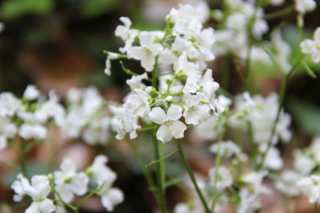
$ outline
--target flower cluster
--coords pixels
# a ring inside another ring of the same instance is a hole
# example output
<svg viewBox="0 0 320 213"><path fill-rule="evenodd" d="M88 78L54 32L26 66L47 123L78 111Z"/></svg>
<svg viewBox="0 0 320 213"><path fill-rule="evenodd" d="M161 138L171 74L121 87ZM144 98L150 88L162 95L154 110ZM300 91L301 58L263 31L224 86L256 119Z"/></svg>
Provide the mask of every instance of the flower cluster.
<svg viewBox="0 0 320 213"><path fill-rule="evenodd" d="M77 173L75 164L70 159L65 158L60 166L61 170L48 175L36 175L31 178L31 185L28 179L21 174L17 176L17 180L12 184L11 188L15 191L14 200L16 203L21 201L26 194L31 197L33 202L26 211L26 213L52 213L55 209L57 213L59 208L62 213L64 208L62 204L68 205L68 207L77 210L78 206L76 207L70 206L76 195L79 196L85 195L88 191L89 178L91 177L97 182L97 188L93 189L94 194L101 196L101 200L104 207L109 211L113 211L113 207L124 201L124 196L121 190L112 186L117 176L110 168L105 165L108 160L107 156L99 155L95 159L92 165L86 169L86 172L81 172ZM54 193L57 200L57 209L52 200L48 198L51 192Z"/></svg>

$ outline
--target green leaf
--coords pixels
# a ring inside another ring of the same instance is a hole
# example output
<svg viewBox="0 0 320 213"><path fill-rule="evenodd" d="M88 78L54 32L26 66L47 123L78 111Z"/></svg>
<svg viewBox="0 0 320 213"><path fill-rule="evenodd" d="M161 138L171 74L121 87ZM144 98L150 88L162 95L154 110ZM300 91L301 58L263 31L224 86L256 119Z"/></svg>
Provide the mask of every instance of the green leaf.
<svg viewBox="0 0 320 213"><path fill-rule="evenodd" d="M83 16L88 17L93 17L101 15L106 13L110 11L117 6L117 4L121 1L117 0L84 0L80 7L80 12Z"/></svg>
<svg viewBox="0 0 320 213"><path fill-rule="evenodd" d="M1 8L1 15L3 19L9 19L14 20L12 19L17 19L27 14L29 14L44 15L48 13L53 9L54 5L54 1L50 0L6 0L2 3Z"/></svg>
<svg viewBox="0 0 320 213"><path fill-rule="evenodd" d="M294 119L296 120L298 128L304 133L308 135L313 136L317 134L320 134L320 110L317 106L309 104L297 99L293 98L292 98L287 102L289 102L288 107Z"/></svg>

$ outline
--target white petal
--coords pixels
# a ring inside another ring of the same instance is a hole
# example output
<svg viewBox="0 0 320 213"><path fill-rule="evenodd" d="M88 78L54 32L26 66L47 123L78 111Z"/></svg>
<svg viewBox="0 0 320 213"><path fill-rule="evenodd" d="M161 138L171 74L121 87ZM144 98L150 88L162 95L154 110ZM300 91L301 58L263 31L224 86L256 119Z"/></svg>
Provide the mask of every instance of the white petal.
<svg viewBox="0 0 320 213"><path fill-rule="evenodd" d="M136 47L132 47L127 51L127 55L129 59L132 58L137 60L141 60L144 56L145 58L146 53L143 47L134 46Z"/></svg>
<svg viewBox="0 0 320 213"><path fill-rule="evenodd" d="M89 182L89 178L88 177L84 172L79 172L81 173L76 174L72 179L70 183L70 187L74 193L78 196L80 196L84 195L87 191L87 186Z"/></svg>
<svg viewBox="0 0 320 213"><path fill-rule="evenodd" d="M70 159L66 158L65 158L62 163L60 167L63 172L65 173L63 174L70 177L73 176L76 172L76 166Z"/></svg>
<svg viewBox="0 0 320 213"><path fill-rule="evenodd" d="M122 191L116 188L111 188L108 193L108 196L113 206L117 205L123 202L124 200L124 196Z"/></svg>
<svg viewBox="0 0 320 213"><path fill-rule="evenodd" d="M120 21L122 21L127 28L130 28L132 23L131 24L131 20L127 17L120 17Z"/></svg>
<svg viewBox="0 0 320 213"><path fill-rule="evenodd" d="M314 33L314 39L317 44L320 45L320 27L318 27Z"/></svg>
<svg viewBox="0 0 320 213"><path fill-rule="evenodd" d="M182 115L182 107L181 107L177 105L171 105L169 109L168 110L167 115L167 119L175 121L176 120L180 119Z"/></svg>
<svg viewBox="0 0 320 213"><path fill-rule="evenodd" d="M55 207L52 201L53 200L47 199L42 200L44 201L39 202L39 207L42 213L50 213L54 211L55 209Z"/></svg>
<svg viewBox="0 0 320 213"><path fill-rule="evenodd" d="M158 55L163 49L162 45L158 43L156 43L152 45L149 47L149 49L152 53L154 55Z"/></svg>
<svg viewBox="0 0 320 213"><path fill-rule="evenodd" d="M106 194L105 196L101 196L101 201L103 206L109 211L113 211L114 209L113 204L112 206L112 201L110 199Z"/></svg>
<svg viewBox="0 0 320 213"><path fill-rule="evenodd" d="M171 140L172 139L172 135L170 127L170 124L163 124L163 126L162 124L158 130L156 135L158 140L163 141L161 142L165 143Z"/></svg>
<svg viewBox="0 0 320 213"><path fill-rule="evenodd" d="M300 46L301 46L302 52L305 53L310 54L314 52L315 50L316 52L316 48L313 40L307 39L303 41Z"/></svg>
<svg viewBox="0 0 320 213"><path fill-rule="evenodd" d="M187 128L187 126L183 123L179 121L173 121L170 125L172 136L173 134L174 138L179 139L177 138L182 138L184 136L184 132Z"/></svg>
<svg viewBox="0 0 320 213"><path fill-rule="evenodd" d="M149 114L150 120L158 124L163 124L166 120L166 115L163 109L159 107L154 107L156 108L153 108L151 112Z"/></svg>
<svg viewBox="0 0 320 213"><path fill-rule="evenodd" d="M151 47L151 46L153 43L153 34L145 31L143 33L142 31L139 35L140 43L142 47L147 47L147 48Z"/></svg>
<svg viewBox="0 0 320 213"><path fill-rule="evenodd" d="M26 209L25 213L41 213L41 211L39 207L37 202L32 202L28 209Z"/></svg>
<svg viewBox="0 0 320 213"><path fill-rule="evenodd" d="M141 60L141 66L145 68L146 71L152 71L154 67L155 61L155 57L152 53L148 52L148 54L147 52Z"/></svg>

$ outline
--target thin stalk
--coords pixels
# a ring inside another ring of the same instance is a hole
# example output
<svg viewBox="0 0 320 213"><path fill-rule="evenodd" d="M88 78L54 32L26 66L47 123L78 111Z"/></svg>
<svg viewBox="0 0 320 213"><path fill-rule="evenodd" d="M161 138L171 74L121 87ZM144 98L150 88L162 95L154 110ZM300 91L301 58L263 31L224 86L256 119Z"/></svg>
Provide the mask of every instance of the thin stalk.
<svg viewBox="0 0 320 213"><path fill-rule="evenodd" d="M165 201L164 194L164 184L162 181L161 169L161 165L160 164L156 164L156 172L158 188L157 193L158 191L159 204L161 212L162 213L166 213ZM156 137L156 131L154 128L153 133L153 139L154 151L155 159L158 160L160 159L158 143L158 141Z"/></svg>
<svg viewBox="0 0 320 213"><path fill-rule="evenodd" d="M105 185L105 181L103 184L96 189L91 192L82 199L75 208L76 208L76 211L78 211L81 205L89 198L93 195L100 191L103 187Z"/></svg>
<svg viewBox="0 0 320 213"><path fill-rule="evenodd" d="M6 166L16 170L20 170L19 166L16 165L2 160L0 158L0 163Z"/></svg>
<svg viewBox="0 0 320 213"><path fill-rule="evenodd" d="M189 165L182 148L181 141L180 139L177 139L177 148L179 151L179 153L184 164L190 177L195 188L205 209L205 212L208 213L212 213L208 207L208 206L197 184L196 180L192 171Z"/></svg>
<svg viewBox="0 0 320 213"><path fill-rule="evenodd" d="M268 143L267 149L266 151L262 153L262 159L261 163L257 166L257 168L259 171L262 167L263 166L266 155L270 148L272 144L272 139L275 133L277 123L278 123L281 111L283 106L285 95L287 85L289 77L293 72L299 65L303 59L302 59L296 63L291 69L284 77L283 82L281 88L280 94L280 98L279 105L277 113L276 118L273 124L270 137Z"/></svg>
<svg viewBox="0 0 320 213"><path fill-rule="evenodd" d="M314 205L314 207L312 213L316 213L317 211L318 200L317 200Z"/></svg>
<svg viewBox="0 0 320 213"><path fill-rule="evenodd" d="M213 193L213 200L212 204L211 209L213 213L215 212L214 210L217 200L218 196L217 189L218 170L220 165L221 159L220 150L221 148L221 144L223 136L223 131L219 134L218 143L218 149L215 161L215 177Z"/></svg>
<svg viewBox="0 0 320 213"><path fill-rule="evenodd" d="M131 142L130 140L126 138L126 140L125 140L131 149L138 161L140 167L150 188L157 202L158 202L158 197L155 191L154 190L156 187L150 172L149 170L144 167L145 163L140 153L137 149Z"/></svg>
<svg viewBox="0 0 320 213"><path fill-rule="evenodd" d="M26 162L25 154L24 149L24 142L22 138L20 138L20 143L19 141L20 148L20 152L19 156L20 162L21 171L23 175L23 176L27 178Z"/></svg>
<svg viewBox="0 0 320 213"><path fill-rule="evenodd" d="M229 55L228 55L222 58L222 66L221 81L220 81L221 83L221 87L226 90L228 90L229 84L230 71L229 67L230 59Z"/></svg>
<svg viewBox="0 0 320 213"><path fill-rule="evenodd" d="M292 5L284 9L273 13L267 14L264 16L264 19L269 20L276 19L284 16L290 13L294 10L294 5Z"/></svg>
<svg viewBox="0 0 320 213"><path fill-rule="evenodd" d="M169 158L175 154L179 152L179 150L177 150L173 152L164 157L159 159L160 160L155 160L145 166L146 167L154 165Z"/></svg>

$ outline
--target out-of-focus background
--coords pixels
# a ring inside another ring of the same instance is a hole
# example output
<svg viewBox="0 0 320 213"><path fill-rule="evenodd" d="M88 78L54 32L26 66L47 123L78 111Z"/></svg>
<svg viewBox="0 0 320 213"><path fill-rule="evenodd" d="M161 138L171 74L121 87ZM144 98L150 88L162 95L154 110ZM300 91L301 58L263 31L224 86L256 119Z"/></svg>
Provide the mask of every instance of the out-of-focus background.
<svg viewBox="0 0 320 213"><path fill-rule="evenodd" d="M4 23L5 28L0 35L0 92L9 91L20 97L28 84L34 84L42 91L46 93L53 89L64 99L67 90L72 87L96 86L107 99L120 102L129 89L124 82L130 77L121 70L118 61L112 62L112 76L106 76L103 71L105 66L105 56L101 51L106 50L117 52L119 47L123 46L122 40L114 36L114 31L117 25L121 24L119 20L121 16L129 17L133 23L132 27L141 30L163 30L165 25L165 17L172 7L177 7L178 3L187 3L196 4L198 0L57 0L3 0L0 4L0 21ZM302 74L297 74L289 81L285 110L291 114L293 119L292 127L294 134L291 144L281 151L286 161L286 167L290 166L291 153L294 148L307 146L313 135L320 134L320 78L314 79ZM155 205L143 176L126 145L116 141L105 149L104 153L108 154L111 161L110 165L118 174L117 186L123 190L126 198L124 202L116 208L115 212L156 212ZM53 166L57 169L62 157L66 153L75 159L80 168L89 165L96 154L100 153L101 147L90 147L79 141L59 141L59 151L58 156ZM258 72L253 75L253 84L257 92L267 95L273 92L278 92L281 84L281 74L271 71ZM16 174L7 166L0 164L0 203L13 204L12 197L14 192L9 188ZM198 172L199 176L207 177L207 172L214 164L213 157L204 149L196 152L188 152L193 169ZM299 35L294 29L296 22L296 13L282 19L274 20L269 22L269 28L274 27L283 21L288 22L283 28L284 39L292 43L296 42ZM311 38L313 30L320 25L320 8L305 16L305 36ZM47 157L50 153L50 147L44 144L42 147L32 151L28 158L32 162L40 161L47 162ZM225 88L233 94L242 93L242 86L234 69L231 67L229 83ZM178 188L171 188L167 191L168 205L172 207L179 201L184 201L186 197ZM83 208L82 212L103 212L99 199L90 199ZM219 77L222 70L221 60L217 58L209 67L213 68L215 80L219 82ZM14 150L5 150L0 152L0 159L17 161ZM142 72L140 65L133 61L126 61L126 66L137 72ZM217 9L221 7L222 0L211 0L207 2L211 9ZM279 7L266 7L266 14L280 10L293 2L290 1ZM262 212L282 212L276 204ZM184 173L184 169L177 164L172 166L171 171ZM36 171L42 171L38 164L29 164ZM304 208L312 208L307 205L300 205L300 212L304 212ZM319 67L313 66L314 70L319 77ZM20 206L15 206L14 212L19 212ZM197 146L195 142L189 141L190 146ZM53 130L51 134L54 136L59 133ZM270 196L265 202L273 201ZM299 51L299 47L293 47L295 51Z"/></svg>

